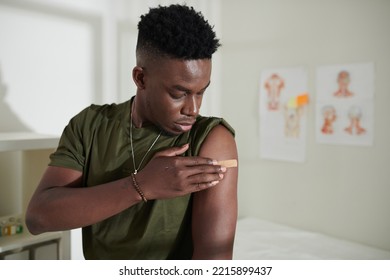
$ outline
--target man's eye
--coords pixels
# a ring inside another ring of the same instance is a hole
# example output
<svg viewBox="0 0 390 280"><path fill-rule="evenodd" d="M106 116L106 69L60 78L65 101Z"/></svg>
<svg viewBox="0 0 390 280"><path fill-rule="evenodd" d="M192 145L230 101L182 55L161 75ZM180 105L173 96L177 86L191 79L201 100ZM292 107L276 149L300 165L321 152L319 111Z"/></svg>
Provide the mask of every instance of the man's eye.
<svg viewBox="0 0 390 280"><path fill-rule="evenodd" d="M171 92L169 93L172 98L175 99L179 99L185 96L187 94L183 92Z"/></svg>

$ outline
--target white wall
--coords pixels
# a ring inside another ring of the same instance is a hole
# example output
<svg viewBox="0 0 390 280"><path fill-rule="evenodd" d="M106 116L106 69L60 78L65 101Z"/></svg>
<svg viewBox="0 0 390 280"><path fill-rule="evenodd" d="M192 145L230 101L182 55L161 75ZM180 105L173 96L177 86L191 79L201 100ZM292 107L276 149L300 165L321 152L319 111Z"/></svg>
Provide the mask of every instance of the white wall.
<svg viewBox="0 0 390 280"><path fill-rule="evenodd" d="M0 68L2 73L1 82L5 85L1 98L1 103L4 108L10 108L1 113L3 126L15 128L14 117L26 126L24 130L59 135L70 117L92 102L100 101L101 91L100 82L95 82L101 67L98 57L100 48L96 47L99 30L99 19L82 15L70 10L62 10L52 7L20 5L18 1L9 2L0 2Z"/></svg>
<svg viewBox="0 0 390 280"><path fill-rule="evenodd" d="M312 0L224 0L222 4L222 33L223 37L222 62L222 113L236 129L240 157L239 194L240 216L254 216L332 235L390 250L390 171L390 124L390 93L389 77L390 73L390 1L380 0L332 0L328 1ZM316 144L314 127L315 105L315 71L317 66L348 63L375 62L375 128L374 145L370 147L360 147ZM302 165L278 161L263 160L259 158L258 97L260 73L262 69L303 65L309 73L309 91L311 98L309 109L307 159Z"/></svg>

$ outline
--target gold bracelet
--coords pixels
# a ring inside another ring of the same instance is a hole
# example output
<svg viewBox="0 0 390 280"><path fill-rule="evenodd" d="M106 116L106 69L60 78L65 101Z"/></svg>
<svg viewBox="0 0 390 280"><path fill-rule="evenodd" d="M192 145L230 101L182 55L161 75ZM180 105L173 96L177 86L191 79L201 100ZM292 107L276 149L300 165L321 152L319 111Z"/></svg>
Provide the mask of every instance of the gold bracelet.
<svg viewBox="0 0 390 280"><path fill-rule="evenodd" d="M144 194L140 188L136 180L135 175L136 174L132 173L131 174L133 185L138 194L141 196L142 199L146 204L147 200Z"/></svg>

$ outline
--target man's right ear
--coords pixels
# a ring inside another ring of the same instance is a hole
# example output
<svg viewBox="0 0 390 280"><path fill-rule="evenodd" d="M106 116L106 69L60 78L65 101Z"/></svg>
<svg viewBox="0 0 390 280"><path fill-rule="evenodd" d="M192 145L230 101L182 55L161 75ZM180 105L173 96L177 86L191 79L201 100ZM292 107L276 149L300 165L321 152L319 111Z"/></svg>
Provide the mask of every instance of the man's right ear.
<svg viewBox="0 0 390 280"><path fill-rule="evenodd" d="M143 68L139 66L135 66L133 69L132 74L133 79L137 87L137 88L141 90L145 88L144 75L144 70Z"/></svg>

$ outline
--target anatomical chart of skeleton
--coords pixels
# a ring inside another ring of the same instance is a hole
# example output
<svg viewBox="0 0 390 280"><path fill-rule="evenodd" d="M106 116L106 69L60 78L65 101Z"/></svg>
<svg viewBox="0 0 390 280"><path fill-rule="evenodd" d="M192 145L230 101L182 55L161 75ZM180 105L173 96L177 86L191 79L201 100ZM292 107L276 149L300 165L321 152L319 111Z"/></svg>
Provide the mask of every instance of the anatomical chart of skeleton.
<svg viewBox="0 0 390 280"><path fill-rule="evenodd" d="M373 144L374 102L374 67L373 63L366 63L362 64L337 65L317 67L316 125L316 135L318 143L368 146Z"/></svg>
<svg viewBox="0 0 390 280"><path fill-rule="evenodd" d="M306 139L307 131L306 127L307 121L307 106L309 99L307 91L307 72L302 68L282 68L284 69L263 70L261 74L259 95L260 94L259 104L260 122L260 157L267 159L282 160L296 162L304 162L306 154Z"/></svg>

